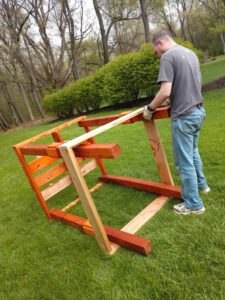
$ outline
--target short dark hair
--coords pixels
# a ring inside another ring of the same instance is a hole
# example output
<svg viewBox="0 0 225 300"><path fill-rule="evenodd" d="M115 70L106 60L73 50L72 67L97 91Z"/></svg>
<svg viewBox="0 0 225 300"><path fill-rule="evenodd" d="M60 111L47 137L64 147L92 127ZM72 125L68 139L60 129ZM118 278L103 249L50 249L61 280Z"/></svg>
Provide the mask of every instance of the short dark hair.
<svg viewBox="0 0 225 300"><path fill-rule="evenodd" d="M152 41L154 45L156 45L159 39L173 39L173 38L170 32L166 30L159 30L161 31L157 31L154 35Z"/></svg>

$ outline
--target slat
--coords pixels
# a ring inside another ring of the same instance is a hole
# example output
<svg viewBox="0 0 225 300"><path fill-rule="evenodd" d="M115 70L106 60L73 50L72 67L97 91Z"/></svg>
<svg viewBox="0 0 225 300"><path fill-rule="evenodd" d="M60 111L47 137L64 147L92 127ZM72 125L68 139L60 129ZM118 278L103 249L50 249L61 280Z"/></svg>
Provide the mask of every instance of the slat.
<svg viewBox="0 0 225 300"><path fill-rule="evenodd" d="M125 113L113 115L103 116L102 117L90 118L83 120L79 121L78 124L80 127L93 126L101 126L106 124L119 118L123 115L126 115L131 112L125 112ZM169 109L166 107L162 107L164 108L158 108L154 114L153 115L153 119L156 119L169 118ZM143 121L143 119L141 115L137 115L139 116L134 117L129 120L122 123L123 124L128 124L133 123L139 121Z"/></svg>
<svg viewBox="0 0 225 300"><path fill-rule="evenodd" d="M96 164L96 160L92 159L94 160L92 160L88 162L82 166L81 166L80 170L81 168L81 173L84 175L88 174L90 172L96 168L97 166L98 168L97 162Z"/></svg>
<svg viewBox="0 0 225 300"><path fill-rule="evenodd" d="M51 168L47 170L41 174L35 177L36 182L38 186L39 187L40 187L52 180L64 173L67 172L67 169L64 163L64 162L59 163L61 164L56 165Z"/></svg>
<svg viewBox="0 0 225 300"><path fill-rule="evenodd" d="M45 201L57 194L57 193L61 191L67 187L72 183L71 179L69 175L67 175L43 190L44 191L41 191L43 197Z"/></svg>
<svg viewBox="0 0 225 300"><path fill-rule="evenodd" d="M34 160L28 164L29 166L29 168L32 174L41 170L42 169L55 162L58 158L54 158L45 156Z"/></svg>
<svg viewBox="0 0 225 300"><path fill-rule="evenodd" d="M167 184L154 182L140 179L126 177L124 176L120 176L104 175L99 178L101 182L109 182L118 184L130 187L147 191L164 196L169 197L174 197L180 199L181 199L181 195L180 188L175 186L172 186Z"/></svg>
<svg viewBox="0 0 225 300"><path fill-rule="evenodd" d="M67 175L43 190L41 193L45 201L57 194L59 192L66 188L72 183L71 179L69 175ZM86 175L97 167L96 161L95 160L91 160L91 161L85 164L81 167L81 173L84 175Z"/></svg>
<svg viewBox="0 0 225 300"><path fill-rule="evenodd" d="M148 255L152 250L152 246L150 240L134 235L129 233L123 232L117 229L109 227L110 226L104 226L109 241L119 244L119 245L132 251L134 251L143 255ZM56 209L51 209L50 212L52 217L55 219L59 220L72 226L86 233L88 232L89 236L94 234L94 232L91 225L89 221L81 217L75 216L67 213L63 213L63 212Z"/></svg>
<svg viewBox="0 0 225 300"><path fill-rule="evenodd" d="M110 159L118 157L120 154L120 148L118 144L89 144L87 145L80 145L78 146L74 149L73 150L76 156L88 158L101 158Z"/></svg>

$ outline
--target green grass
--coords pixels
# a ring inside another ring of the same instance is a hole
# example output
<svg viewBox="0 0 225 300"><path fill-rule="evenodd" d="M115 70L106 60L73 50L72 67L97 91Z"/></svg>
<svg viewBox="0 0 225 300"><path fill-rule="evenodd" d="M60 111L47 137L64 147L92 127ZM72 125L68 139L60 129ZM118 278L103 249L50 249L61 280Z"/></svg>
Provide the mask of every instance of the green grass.
<svg viewBox="0 0 225 300"><path fill-rule="evenodd" d="M12 145L59 124L45 124L0 135L1 158L0 171L1 176L0 187L1 194L0 209L0 299L102 299L225 299L225 220L224 216L225 206L225 154L225 88L205 94L207 117L201 133L199 145L207 178L212 191L209 195L202 197L208 212L200 216L177 216L172 211L172 205L178 202L174 198L152 219L140 230L139 235L151 239L155 250L147 258L121 248L113 257L106 257L99 249L95 240L70 227L55 221L48 221L40 208L17 159L12 150ZM118 174L154 180L158 179L142 123L136 123L131 125L117 127L97 137L97 142L117 142L121 145L122 155L118 159L106 162L107 168L111 174ZM156 196L145 192L109 184L104 186L93 194L95 202L104 223L120 228L150 202ZM180 183L175 173L172 159L169 120L161 120L157 122L176 184ZM49 201L49 206L62 207L75 197L74 190L70 188L54 199ZM74 137L80 134L81 130L72 127L67 131L66 138ZM96 182L99 171L87 176L89 186ZM70 211L84 216L80 205Z"/></svg>
<svg viewBox="0 0 225 300"><path fill-rule="evenodd" d="M205 84L213 81L223 76L225 76L225 55L220 56L216 57L216 60L201 65L201 68L203 80L203 84Z"/></svg>

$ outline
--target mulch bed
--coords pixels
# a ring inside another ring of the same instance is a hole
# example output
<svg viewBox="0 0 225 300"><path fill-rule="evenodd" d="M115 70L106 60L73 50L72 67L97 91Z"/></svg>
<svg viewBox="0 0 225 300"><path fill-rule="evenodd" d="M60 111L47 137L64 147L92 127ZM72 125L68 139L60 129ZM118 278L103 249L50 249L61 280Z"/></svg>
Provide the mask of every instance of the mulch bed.
<svg viewBox="0 0 225 300"><path fill-rule="evenodd" d="M225 77L222 77L214 81L207 84L203 85L202 90L202 92L207 92L207 91L219 88L225 87Z"/></svg>

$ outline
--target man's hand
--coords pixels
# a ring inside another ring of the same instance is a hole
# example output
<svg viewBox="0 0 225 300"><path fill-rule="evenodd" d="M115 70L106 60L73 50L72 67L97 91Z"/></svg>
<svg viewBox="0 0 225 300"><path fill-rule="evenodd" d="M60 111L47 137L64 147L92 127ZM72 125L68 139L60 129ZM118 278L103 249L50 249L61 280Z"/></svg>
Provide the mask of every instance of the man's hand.
<svg viewBox="0 0 225 300"><path fill-rule="evenodd" d="M152 110L148 105L144 107L143 116L144 120L149 121L152 119L152 116L154 112L153 108Z"/></svg>

